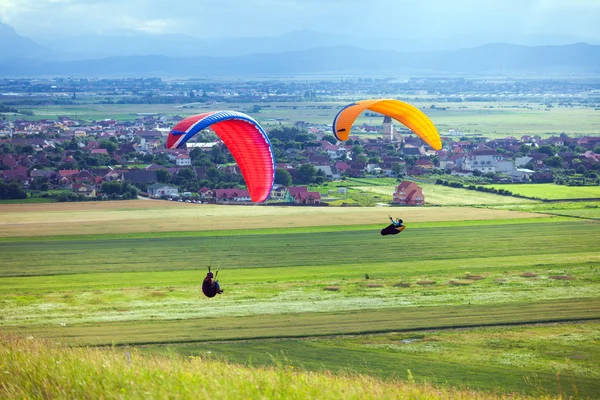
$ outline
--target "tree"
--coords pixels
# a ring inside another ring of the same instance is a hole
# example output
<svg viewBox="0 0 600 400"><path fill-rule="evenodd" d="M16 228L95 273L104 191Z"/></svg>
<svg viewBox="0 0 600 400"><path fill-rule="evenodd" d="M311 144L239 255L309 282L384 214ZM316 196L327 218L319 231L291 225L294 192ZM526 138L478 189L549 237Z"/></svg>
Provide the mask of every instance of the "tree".
<svg viewBox="0 0 600 400"><path fill-rule="evenodd" d="M285 186L290 186L292 183L292 176L287 170L279 168L277 170L276 168L275 179L275 183L278 184Z"/></svg>
<svg viewBox="0 0 600 400"><path fill-rule="evenodd" d="M337 139L332 135L324 135L322 139L329 142L329 143L333 144L337 144Z"/></svg>
<svg viewBox="0 0 600 400"><path fill-rule="evenodd" d="M223 164L227 162L226 157L222 151L221 150L219 146L213 146L211 150L211 161L215 164Z"/></svg>
<svg viewBox="0 0 600 400"><path fill-rule="evenodd" d="M189 155L192 161L200 160L205 158L209 158L205 152L200 148L198 147L194 147L189 153Z"/></svg>
<svg viewBox="0 0 600 400"><path fill-rule="evenodd" d="M576 168L576 172L579 174L584 174L588 171L587 170L584 165L580 165Z"/></svg>
<svg viewBox="0 0 600 400"><path fill-rule="evenodd" d="M596 146L593 151L594 153L599 154L600 154L600 146Z"/></svg>
<svg viewBox="0 0 600 400"><path fill-rule="evenodd" d="M306 143L316 139L316 136L307 132L302 132L294 136L294 141L301 143Z"/></svg>
<svg viewBox="0 0 600 400"><path fill-rule="evenodd" d="M25 190L21 186L21 185L16 182L12 182L7 184L0 182L0 199L22 199L27 198L27 194Z"/></svg>
<svg viewBox="0 0 600 400"><path fill-rule="evenodd" d="M168 170L164 169L160 169L156 170L157 181L161 183L167 183L170 181L171 177L171 175Z"/></svg>
<svg viewBox="0 0 600 400"><path fill-rule="evenodd" d="M33 155L35 152L35 150L33 146L29 144L25 144L27 145L17 145L15 149L16 153L21 154L28 154Z"/></svg>
<svg viewBox="0 0 600 400"><path fill-rule="evenodd" d="M109 195L109 196L114 194L115 195L121 194L121 192L122 186L120 182L116 181L111 181L113 182L104 182L101 187L102 194Z"/></svg>
<svg viewBox="0 0 600 400"><path fill-rule="evenodd" d="M197 177L196 176L193 170L189 168L183 168L178 171L178 176L183 179L189 180L193 180Z"/></svg>
<svg viewBox="0 0 600 400"><path fill-rule="evenodd" d="M354 159L357 156L361 155L364 153L364 149L362 146L358 145L354 145L351 150L351 153Z"/></svg>
<svg viewBox="0 0 600 400"><path fill-rule="evenodd" d="M13 146L9 143L3 143L1 144L0 145L0 153L3 154L9 154L14 152L14 150Z"/></svg>
<svg viewBox="0 0 600 400"><path fill-rule="evenodd" d="M298 134L302 133L306 133L306 131L298 128L294 126L280 126L273 129L269 130L268 134L269 138L276 138L282 141L287 142L292 141Z"/></svg>
<svg viewBox="0 0 600 400"><path fill-rule="evenodd" d="M548 145L543 145L538 148L538 152L541 153L546 154L551 157L555 155L556 153L555 149L552 146Z"/></svg>
<svg viewBox="0 0 600 400"><path fill-rule="evenodd" d="M109 154L113 154L117 149L118 148L117 144L112 141L108 140L102 140L100 143L99 147L103 149L106 149Z"/></svg>
<svg viewBox="0 0 600 400"><path fill-rule="evenodd" d="M545 160L544 159L544 164L550 167L554 168L558 168L562 167L563 163L563 161L561 157L559 156L552 156L554 157L550 157Z"/></svg>
<svg viewBox="0 0 600 400"><path fill-rule="evenodd" d="M404 165L400 163L394 163L392 166L392 171L399 177L401 177L405 175L406 171L405 165Z"/></svg>
<svg viewBox="0 0 600 400"><path fill-rule="evenodd" d="M299 183L303 183L306 184L311 183L316 173L316 171L315 167L311 164L304 164L299 167L298 172L298 179Z"/></svg>

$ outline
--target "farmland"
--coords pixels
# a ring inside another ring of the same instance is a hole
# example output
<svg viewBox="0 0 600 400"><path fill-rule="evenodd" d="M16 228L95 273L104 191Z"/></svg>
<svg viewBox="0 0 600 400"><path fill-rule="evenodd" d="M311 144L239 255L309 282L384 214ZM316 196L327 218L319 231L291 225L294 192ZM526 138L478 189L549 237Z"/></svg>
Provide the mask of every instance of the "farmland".
<svg viewBox="0 0 600 400"><path fill-rule="evenodd" d="M451 103L437 101L426 96L400 96L393 96L408 102L422 109L434 120L440 132L450 129L457 129L467 134L476 134L488 137L520 136L525 134L547 136L564 132L570 135L580 135L597 133L600 128L597 117L598 111L587 107L560 107L548 108L543 104L531 102L505 101L492 100L486 101ZM309 121L322 124L331 124L337 112L349 102L369 97L368 95L326 99L316 102L259 102L260 112L253 112L254 103L240 103L232 102L212 104L192 103L186 105L124 104L87 104L64 106L22 107L23 110L33 112L37 118L56 118L60 115L66 115L72 118L87 120L109 118L120 120L134 120L139 113L157 113L168 116L180 115L184 116L207 111L227 109L248 113L266 128L277 125L281 122L292 124L298 121ZM379 124L381 119L363 115L357 119L356 124Z"/></svg>
<svg viewBox="0 0 600 400"><path fill-rule="evenodd" d="M600 391L592 364L597 361L597 319L600 314L600 225L592 220L550 215L540 203L498 204L494 208L446 207L402 208L401 213L409 228L398 237L382 237L377 232L386 222L389 208L211 206L155 201L1 205L0 329L4 332L51 338L69 344L144 346L143 353L175 352L208 357L197 342L212 341L213 356L230 362L269 366L283 362L302 370L354 371L383 378L406 377L406 368L414 372L416 381L474 387L483 390L535 393L572 393L572 388L557 389L556 372L571 376L580 394L597 395ZM199 284L209 264L217 269L226 294L210 300L199 291ZM555 338L553 351L534 338L539 336ZM473 330L447 332L446 328L468 328ZM559 341L565 335L574 335L572 342ZM467 357L478 346L477 357Z"/></svg>
<svg viewBox="0 0 600 400"><path fill-rule="evenodd" d="M524 196L550 200L563 199L582 199L589 198L600 199L600 186L576 186L576 187L556 185L551 183L545 184L502 184L488 185L495 188L507 190L519 195Z"/></svg>

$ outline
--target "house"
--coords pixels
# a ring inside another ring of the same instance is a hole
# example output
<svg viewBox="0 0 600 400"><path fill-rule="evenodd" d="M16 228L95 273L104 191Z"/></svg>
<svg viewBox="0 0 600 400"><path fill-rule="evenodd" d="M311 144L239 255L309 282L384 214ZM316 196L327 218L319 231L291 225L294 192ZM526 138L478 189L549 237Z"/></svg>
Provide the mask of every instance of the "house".
<svg viewBox="0 0 600 400"><path fill-rule="evenodd" d="M303 192L308 192L308 191L306 186L300 186L296 187L289 187L285 199L286 202L295 202L296 194Z"/></svg>
<svg viewBox="0 0 600 400"><path fill-rule="evenodd" d="M214 198L214 191L211 189L205 186L198 191L198 193L200 198L205 200L209 200Z"/></svg>
<svg viewBox="0 0 600 400"><path fill-rule="evenodd" d="M214 197L217 202L250 202L251 198L249 192L243 189L214 189Z"/></svg>
<svg viewBox="0 0 600 400"><path fill-rule="evenodd" d="M28 177L28 171L26 167L18 166L10 170L6 170L0 171L0 178L7 180L15 180L22 181L27 179Z"/></svg>
<svg viewBox="0 0 600 400"><path fill-rule="evenodd" d="M392 203L394 204L409 205L416 206L424 204L424 196L422 190L416 183L408 181L403 181L396 189L393 195L393 199Z"/></svg>
<svg viewBox="0 0 600 400"><path fill-rule="evenodd" d="M528 163L533 161L533 158L531 157L525 156L523 157L519 157L515 158L515 167L519 168L523 167L528 164Z"/></svg>
<svg viewBox="0 0 600 400"><path fill-rule="evenodd" d="M335 145L333 145L327 141L322 141L322 146L321 148L325 150L327 152L328 156L332 158L333 159L338 159L345 160L347 157L348 150L343 146Z"/></svg>
<svg viewBox="0 0 600 400"><path fill-rule="evenodd" d="M534 171L527 169L517 168L509 173L514 183L515 182L524 182L529 181L531 177L534 173Z"/></svg>
<svg viewBox="0 0 600 400"><path fill-rule="evenodd" d="M329 165L329 157L328 155L318 154L311 154L308 156L308 160L312 165L316 166L320 166Z"/></svg>
<svg viewBox="0 0 600 400"><path fill-rule="evenodd" d="M191 166L191 159L189 155L183 154L181 154L177 156L175 161L177 166Z"/></svg>
<svg viewBox="0 0 600 400"><path fill-rule="evenodd" d="M91 198L96 197L96 189L91 186L90 186L83 184L75 184L75 182L72 186L72 190L74 194L81 194L88 198Z"/></svg>
<svg viewBox="0 0 600 400"><path fill-rule="evenodd" d="M500 161L497 161L495 165L496 171L496 172L503 173L507 173L515 169L515 163L511 160L504 160Z"/></svg>
<svg viewBox="0 0 600 400"><path fill-rule="evenodd" d="M476 153L470 154L465 160L464 164L462 168L469 171L478 171L482 173L496 173L496 163L497 159L493 152L483 151L483 150Z"/></svg>
<svg viewBox="0 0 600 400"><path fill-rule="evenodd" d="M13 168L17 166L17 162L14 156L10 154L2 154L4 155L0 155L0 165L4 167Z"/></svg>
<svg viewBox="0 0 600 400"><path fill-rule="evenodd" d="M146 188L150 197L159 198L165 196L178 196L178 189L175 187L160 183L150 185Z"/></svg>
<svg viewBox="0 0 600 400"><path fill-rule="evenodd" d="M417 160L414 165L415 167L425 169L432 169L434 168L434 164L430 161L426 160Z"/></svg>
<svg viewBox="0 0 600 400"><path fill-rule="evenodd" d="M340 177L339 173L334 173L331 166L327 165L328 166L317 166L314 168L318 171L322 171L325 175L328 180L332 180L339 179Z"/></svg>
<svg viewBox="0 0 600 400"><path fill-rule="evenodd" d="M92 183L96 180L94 176L91 172L86 170L83 170L78 173L70 176L70 177L73 182L82 183Z"/></svg>
<svg viewBox="0 0 600 400"><path fill-rule="evenodd" d="M296 204L303 204L307 205L316 204L320 204L320 202L321 196L319 192L297 192L294 198Z"/></svg>
<svg viewBox="0 0 600 400"><path fill-rule="evenodd" d="M101 148L95 148L91 150L91 154L94 155L99 154L108 155L108 153L107 149Z"/></svg>
<svg viewBox="0 0 600 400"><path fill-rule="evenodd" d="M158 181L157 176L155 170L142 170L134 169L132 170L123 172L122 179L130 182L134 184L139 183L152 183Z"/></svg>
<svg viewBox="0 0 600 400"><path fill-rule="evenodd" d="M345 162L341 161L337 161L335 164L336 170L337 168L338 173L342 174L346 172L350 169L350 166Z"/></svg>
<svg viewBox="0 0 600 400"><path fill-rule="evenodd" d="M554 182L553 172L549 171L540 171L534 173L531 179L533 183L550 183Z"/></svg>
<svg viewBox="0 0 600 400"><path fill-rule="evenodd" d="M42 170L37 169L33 169L30 173L30 177L35 178L46 178L51 180L52 179L56 176L56 172L52 170L46 170L42 169Z"/></svg>
<svg viewBox="0 0 600 400"><path fill-rule="evenodd" d="M365 169L368 174L379 175L382 171L381 167L377 164L367 164L366 168Z"/></svg>
<svg viewBox="0 0 600 400"><path fill-rule="evenodd" d="M421 147L417 147L413 145L407 144L402 148L401 153L406 156L420 156L423 152L424 154L424 149Z"/></svg>
<svg viewBox="0 0 600 400"><path fill-rule="evenodd" d="M282 185L278 184L274 184L270 194L269 199L274 200L285 200L286 197L288 193L288 188Z"/></svg>

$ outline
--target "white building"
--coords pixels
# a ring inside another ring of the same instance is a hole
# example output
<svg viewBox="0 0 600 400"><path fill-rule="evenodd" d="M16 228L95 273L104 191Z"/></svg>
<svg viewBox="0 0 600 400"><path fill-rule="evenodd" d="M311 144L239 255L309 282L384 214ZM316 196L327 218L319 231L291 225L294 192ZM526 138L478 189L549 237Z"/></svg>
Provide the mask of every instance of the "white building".
<svg viewBox="0 0 600 400"><path fill-rule="evenodd" d="M496 161L493 155L473 155L468 157L467 157L462 167L464 170L471 171L478 171L482 173L496 173Z"/></svg>
<svg viewBox="0 0 600 400"><path fill-rule="evenodd" d="M520 182L529 181L534 172L533 170L518 168L509 173L511 177L514 182Z"/></svg>
<svg viewBox="0 0 600 400"><path fill-rule="evenodd" d="M187 155L182 154L176 157L176 165L179 166L191 166L191 158Z"/></svg>
<svg viewBox="0 0 600 400"><path fill-rule="evenodd" d="M149 185L147 189L150 197L159 198L165 196L178 196L178 188L170 186L165 184L157 183L158 184Z"/></svg>
<svg viewBox="0 0 600 400"><path fill-rule="evenodd" d="M496 164L496 172L503 173L508 173L514 170L515 169L515 165L513 161L511 160L503 160L501 161L497 161Z"/></svg>

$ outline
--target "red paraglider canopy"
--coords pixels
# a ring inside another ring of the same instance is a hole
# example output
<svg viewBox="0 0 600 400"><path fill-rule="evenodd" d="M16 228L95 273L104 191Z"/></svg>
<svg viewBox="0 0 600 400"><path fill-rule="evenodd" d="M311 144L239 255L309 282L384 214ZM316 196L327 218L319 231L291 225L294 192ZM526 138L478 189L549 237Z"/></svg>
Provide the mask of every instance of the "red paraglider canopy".
<svg viewBox="0 0 600 400"><path fill-rule="evenodd" d="M171 131L167 139L167 148L174 149L182 147L194 135L204 129L210 127L221 139L225 145L229 149L237 163L244 177L252 202L264 202L269 196L274 183L275 173L275 163L273 151L268 137L264 130L254 119L247 115L236 111L214 111L188 117L178 123Z"/></svg>

